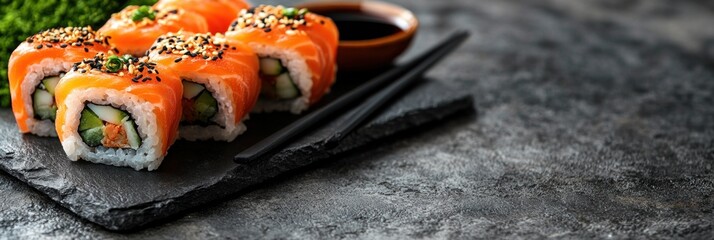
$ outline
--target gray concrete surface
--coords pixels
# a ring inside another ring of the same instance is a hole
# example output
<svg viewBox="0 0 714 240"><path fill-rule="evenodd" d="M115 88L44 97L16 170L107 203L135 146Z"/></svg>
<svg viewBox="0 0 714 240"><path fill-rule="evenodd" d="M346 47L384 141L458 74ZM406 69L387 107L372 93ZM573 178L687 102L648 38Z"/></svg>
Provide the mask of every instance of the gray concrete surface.
<svg viewBox="0 0 714 240"><path fill-rule="evenodd" d="M415 47L423 46L458 27L470 29L474 35L461 51L433 70L428 76L474 92L478 114L453 119L271 181L232 199L198 210L167 223L134 233L112 233L82 221L13 178L0 173L0 235L9 238L152 238L156 239L235 238L456 238L702 238L713 238L714 178L712 171L714 158L714 6L711 1L623 0L568 1L494 0L396 0L415 11L424 23Z"/></svg>

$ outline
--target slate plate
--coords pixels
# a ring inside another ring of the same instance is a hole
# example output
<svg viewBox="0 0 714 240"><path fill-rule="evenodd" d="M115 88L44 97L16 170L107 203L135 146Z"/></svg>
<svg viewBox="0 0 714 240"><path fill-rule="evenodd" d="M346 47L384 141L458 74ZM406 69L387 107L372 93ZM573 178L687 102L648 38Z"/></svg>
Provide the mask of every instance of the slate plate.
<svg viewBox="0 0 714 240"><path fill-rule="evenodd" d="M72 162L67 159L58 140L18 134L11 110L0 109L0 168L43 193L78 215L111 230L133 230L170 217L205 203L219 200L257 183L280 174L364 145L373 141L423 124L441 119L459 111L472 109L472 98L466 94L461 94L434 81L423 81L384 109L366 124L345 139L334 149L327 151L316 144L329 135L331 128L338 126L347 113L323 124L276 153L254 162L239 164L233 162L234 155L298 117L288 114L254 114L248 122L249 131L233 143L200 142L196 143L179 141L171 149L163 164L157 171L149 172L89 163L84 161ZM348 90L366 76L340 76L341 84L334 87L333 92L322 102L328 102Z"/></svg>

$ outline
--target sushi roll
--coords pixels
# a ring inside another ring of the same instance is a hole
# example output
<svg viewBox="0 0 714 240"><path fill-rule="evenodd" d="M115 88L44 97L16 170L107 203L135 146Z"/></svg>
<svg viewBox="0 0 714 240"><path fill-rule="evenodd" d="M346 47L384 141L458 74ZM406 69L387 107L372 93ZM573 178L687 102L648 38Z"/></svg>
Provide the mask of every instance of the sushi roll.
<svg viewBox="0 0 714 240"><path fill-rule="evenodd" d="M155 44L151 47L150 58L158 63L173 70L182 79L183 89L183 114L180 126L180 138L190 140L204 140L231 141L244 132L246 128L243 122L254 105L260 93L260 82L258 78L258 71L259 63L257 57L250 47L238 42L228 43L222 35L200 34L191 34L179 32L175 34L171 33L159 38Z"/></svg>
<svg viewBox="0 0 714 240"><path fill-rule="evenodd" d="M134 56L144 56L156 39L160 36L167 33L182 30L201 33L208 31L208 26L205 19L201 16L193 12L180 9L172 8L159 9L146 6L128 6L121 11L112 15L112 16L98 32L110 37L110 43L114 45L122 54L130 54Z"/></svg>
<svg viewBox="0 0 714 240"><path fill-rule="evenodd" d="M287 8L280 6L272 6L262 5L253 9L241 11L238 17L231 25L225 36L232 40L248 43L260 57L260 76L262 84L261 96L256 106L255 110L259 112L282 111L289 111L296 114L303 111L316 102L329 90L335 79L336 68L335 64L338 41L338 29L331 19L311 13L304 9Z"/></svg>
<svg viewBox="0 0 714 240"><path fill-rule="evenodd" d="M54 126L57 105L54 98L56 86L62 76L71 69L73 63L92 57L99 52L107 51L111 49L105 37L93 31L91 27L67 27L46 30L29 37L14 50L9 60L8 73L9 85L11 92L12 107L20 132L25 133L31 133L41 136L57 136Z"/></svg>
<svg viewBox="0 0 714 240"><path fill-rule="evenodd" d="M143 169L154 170L159 167L170 145L175 141L181 114L181 96L183 91L180 79L169 70L163 68L144 57L140 59L129 56L121 57L100 53L93 58L86 59L73 65L72 70L65 75L55 89L58 106L57 116L55 124L63 149L71 160L83 159L88 161L110 165L131 167L137 170Z"/></svg>
<svg viewBox="0 0 714 240"><path fill-rule="evenodd" d="M204 17L208 24L209 31L212 33L224 33L241 10L250 8L250 6L245 0L212 0L208 1L204 0L160 0L154 5L156 9L169 9L167 8L182 9L194 12Z"/></svg>

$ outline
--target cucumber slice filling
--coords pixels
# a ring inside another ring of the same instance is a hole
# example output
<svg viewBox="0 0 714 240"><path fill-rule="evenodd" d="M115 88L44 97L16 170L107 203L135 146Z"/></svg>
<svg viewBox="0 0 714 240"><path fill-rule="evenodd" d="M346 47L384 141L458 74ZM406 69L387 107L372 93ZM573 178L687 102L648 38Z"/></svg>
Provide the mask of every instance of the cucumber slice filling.
<svg viewBox="0 0 714 240"><path fill-rule="evenodd" d="M55 104L54 98L55 88L61 78L65 75L61 72L59 76L52 76L45 78L36 86L35 91L32 95L33 101L34 118L41 120L49 120L53 121L55 120L57 108Z"/></svg>
<svg viewBox="0 0 714 240"><path fill-rule="evenodd" d="M277 100L287 100L296 98L300 96L300 92L297 86L292 79L288 70L282 63L280 59L266 57L260 59L261 78L262 80L261 96L268 99Z"/></svg>
<svg viewBox="0 0 714 240"><path fill-rule="evenodd" d="M299 91L293 81L288 72L286 72L277 77L275 83L276 94L279 99L291 99L295 98L299 96Z"/></svg>
<svg viewBox="0 0 714 240"><path fill-rule="evenodd" d="M85 143L89 146L92 147L97 147L101 145L102 145L102 140L104 137L104 126L100 126L100 127L93 128L85 130L80 132L80 135Z"/></svg>
<svg viewBox="0 0 714 240"><path fill-rule="evenodd" d="M88 103L81 113L78 130L82 139L88 146L93 147L102 146L112 148L126 148L137 149L142 145L142 140L138 132L137 126L134 122L129 114L123 111L110 106L99 105Z"/></svg>
<svg viewBox="0 0 714 240"><path fill-rule="evenodd" d="M96 105L91 103L86 105L90 109L103 121L118 125L122 124L122 120L128 115L124 111L114 108L110 106Z"/></svg>
<svg viewBox="0 0 714 240"><path fill-rule="evenodd" d="M126 131L127 138L130 145L132 149L138 149L140 146L142 142L140 137L137 131L136 130L136 126L133 121L128 120L123 123L124 128Z"/></svg>
<svg viewBox="0 0 714 240"><path fill-rule="evenodd" d="M260 65L261 73L265 75L274 76L280 75L284 71L285 67L281 63L280 59L270 58L261 58L260 61Z"/></svg>
<svg viewBox="0 0 714 240"><path fill-rule="evenodd" d="M183 98L189 99L193 99L199 95L205 88L203 85L196 83L184 80L183 82L182 80L183 88Z"/></svg>
<svg viewBox="0 0 714 240"><path fill-rule="evenodd" d="M205 125L210 124L211 120L218 112L218 105L217 101L210 92L205 87L205 86L194 82L184 81L184 87L183 110L182 122L189 124L201 124Z"/></svg>
<svg viewBox="0 0 714 240"><path fill-rule="evenodd" d="M54 121L57 108L56 107L54 101L54 97L52 94L45 90L40 89L36 89L33 95L33 106L35 118L40 120L44 120L48 119Z"/></svg>
<svg viewBox="0 0 714 240"><path fill-rule="evenodd" d="M198 121L206 123L217 113L218 109L218 105L216 99L212 96L210 92L204 90L195 101L194 109L195 109L198 117Z"/></svg>

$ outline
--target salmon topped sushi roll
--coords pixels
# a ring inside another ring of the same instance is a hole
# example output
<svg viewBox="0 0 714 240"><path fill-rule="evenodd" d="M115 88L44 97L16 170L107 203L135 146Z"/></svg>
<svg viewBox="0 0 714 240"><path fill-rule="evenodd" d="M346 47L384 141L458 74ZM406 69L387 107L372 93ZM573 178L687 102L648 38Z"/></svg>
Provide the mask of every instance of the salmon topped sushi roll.
<svg viewBox="0 0 714 240"><path fill-rule="evenodd" d="M169 148L175 141L181 114L181 98L183 90L180 79L169 69L149 61L147 57L137 58L129 56L121 57L100 53L93 58L86 59L73 65L73 69L65 75L55 89L58 106L56 127L63 149L71 160L82 159L93 162L117 166L127 166L138 170L143 169L154 170L158 168Z"/></svg>
<svg viewBox="0 0 714 240"><path fill-rule="evenodd" d="M146 52L157 38L164 34L181 30L200 33L208 32L208 26L205 19L201 16L193 12L175 8L158 9L147 6L128 6L118 13L115 13L99 31L105 35L110 37L110 43L114 45L122 54L130 54L134 56L144 56Z"/></svg>
<svg viewBox="0 0 714 240"><path fill-rule="evenodd" d="M241 10L250 8L250 6L246 1L242 0L159 0L154 6L158 9L172 8L185 10L194 12L204 17L208 23L209 31L212 33L223 33L227 30L231 23L238 15Z"/></svg>
<svg viewBox="0 0 714 240"><path fill-rule="evenodd" d="M97 33L90 27L68 27L45 30L29 37L14 50L10 58L8 69L9 86L11 91L12 107L20 132L25 133L31 133L42 136L56 136L54 123L57 107L55 100L55 88L61 77L71 69L73 63L92 57L99 52L109 51L111 47L108 43L108 39Z"/></svg>
<svg viewBox="0 0 714 240"><path fill-rule="evenodd" d="M161 36L151 48L150 55L151 59L161 65L171 69L182 79L183 87L183 115L180 127L180 137L189 140L204 140L231 141L246 130L243 122L254 105L260 93L260 82L258 78L258 71L259 63L257 57L250 47L239 42L228 42L222 35L200 34L178 33Z"/></svg>
<svg viewBox="0 0 714 240"><path fill-rule="evenodd" d="M256 106L256 111L290 111L294 113L300 113L316 102L329 90L335 79L336 68L335 64L338 41L338 29L331 19L312 13L305 9L286 8L282 6L272 6L262 5L254 9L243 10L231 26L225 37L233 40L248 43L260 57L260 75L262 84L261 97Z"/></svg>

